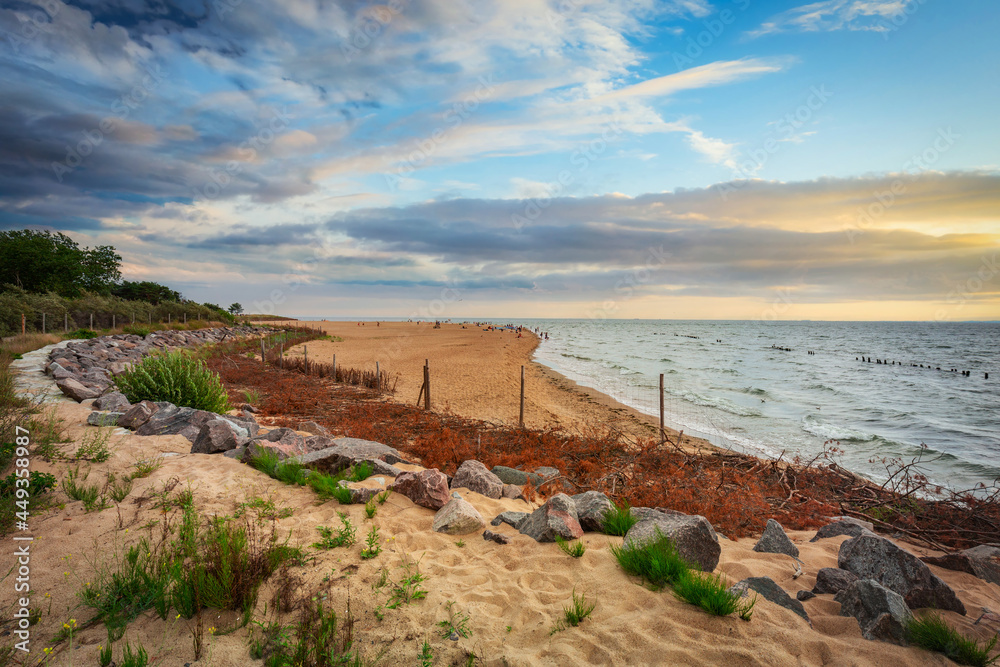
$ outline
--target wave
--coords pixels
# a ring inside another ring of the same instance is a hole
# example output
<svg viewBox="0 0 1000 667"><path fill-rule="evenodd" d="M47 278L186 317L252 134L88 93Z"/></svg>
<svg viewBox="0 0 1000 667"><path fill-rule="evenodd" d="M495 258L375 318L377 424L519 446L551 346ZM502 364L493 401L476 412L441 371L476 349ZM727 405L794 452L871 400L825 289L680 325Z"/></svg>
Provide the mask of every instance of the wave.
<svg viewBox="0 0 1000 667"><path fill-rule="evenodd" d="M740 389L741 392L749 395L758 396L771 396L765 389L750 386Z"/></svg>
<svg viewBox="0 0 1000 667"><path fill-rule="evenodd" d="M824 391L832 393L840 393L838 390L825 384L821 383L816 383L805 386L806 389Z"/></svg>
<svg viewBox="0 0 1000 667"><path fill-rule="evenodd" d="M828 440L835 440L843 442L867 442L874 441L878 436L863 431L833 424L821 421L816 417L812 415L806 415L802 421L802 427L805 431Z"/></svg>
<svg viewBox="0 0 1000 667"><path fill-rule="evenodd" d="M705 407L715 408L735 415L749 417L762 417L762 412L751 408L747 408L722 398L705 396L694 392L686 392L680 397L689 402Z"/></svg>
<svg viewBox="0 0 1000 667"><path fill-rule="evenodd" d="M592 362L595 360L587 357L572 354L564 353L560 353L560 356L567 358L575 359L583 361Z"/></svg>

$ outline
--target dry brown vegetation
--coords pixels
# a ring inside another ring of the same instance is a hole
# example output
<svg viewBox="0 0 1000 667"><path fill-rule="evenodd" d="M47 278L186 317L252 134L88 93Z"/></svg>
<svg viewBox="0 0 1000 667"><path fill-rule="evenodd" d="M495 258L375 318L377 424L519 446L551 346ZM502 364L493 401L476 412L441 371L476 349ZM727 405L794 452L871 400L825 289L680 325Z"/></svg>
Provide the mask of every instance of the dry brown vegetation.
<svg viewBox="0 0 1000 667"><path fill-rule="evenodd" d="M683 450L678 443L629 438L619 432L592 428L578 434L559 429L532 430L506 426L425 411L415 406L388 401L375 390L334 382L330 376L305 375L299 365L278 368L248 357L247 350L259 349L259 341L234 343L216 348L208 363L220 375L235 402L247 388L261 393L261 412L277 424L293 426L300 420L314 420L336 433L390 444L418 458L422 465L451 473L466 459L478 459L488 466L501 465L529 469L543 465L558 468L562 474L537 490L544 495L598 490L635 506L664 507L707 517L719 531L733 538L754 534L772 517L790 529L810 529L824 524L830 516L847 514L871 520L881 529L902 533L936 548L963 548L980 543L1000 540L1000 499L997 488L958 493L941 490L938 499L919 473L919 461L907 464L888 462L895 475L882 487L847 472L836 464L836 447L810 462L766 460L732 452L691 453ZM298 330L295 343L323 334Z"/></svg>

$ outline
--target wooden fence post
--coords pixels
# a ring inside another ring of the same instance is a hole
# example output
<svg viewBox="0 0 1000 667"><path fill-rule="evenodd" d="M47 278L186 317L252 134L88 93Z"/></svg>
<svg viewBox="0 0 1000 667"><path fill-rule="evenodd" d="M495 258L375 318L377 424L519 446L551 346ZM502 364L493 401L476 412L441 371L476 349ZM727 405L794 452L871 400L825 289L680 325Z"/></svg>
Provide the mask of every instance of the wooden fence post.
<svg viewBox="0 0 1000 667"><path fill-rule="evenodd" d="M116 315L114 312L112 315L112 329L116 328Z"/></svg>
<svg viewBox="0 0 1000 667"><path fill-rule="evenodd" d="M376 387L379 391L381 390L380 373L380 365L378 361L376 361Z"/></svg>
<svg viewBox="0 0 1000 667"><path fill-rule="evenodd" d="M662 445L665 440L664 417L664 375L662 372L659 376L659 420L660 442Z"/></svg>
<svg viewBox="0 0 1000 667"><path fill-rule="evenodd" d="M280 343L279 352L279 368L283 369L283 343L284 342Z"/></svg>
<svg viewBox="0 0 1000 667"><path fill-rule="evenodd" d="M42 330L43 328L43 334L47 333L46 332L46 315L47 314L43 313L43 325Z"/></svg>
<svg viewBox="0 0 1000 667"><path fill-rule="evenodd" d="M93 321L94 317L92 312L90 315L90 329L93 330Z"/></svg>
<svg viewBox="0 0 1000 667"><path fill-rule="evenodd" d="M68 332L68 312L64 314L64 329L67 334Z"/></svg>
<svg viewBox="0 0 1000 667"><path fill-rule="evenodd" d="M308 363L308 359L307 346L303 345L304 357L304 364L305 374L308 375L309 373Z"/></svg>
<svg viewBox="0 0 1000 667"><path fill-rule="evenodd" d="M337 363L336 354L333 354L333 381L336 382L337 380Z"/></svg>
<svg viewBox="0 0 1000 667"><path fill-rule="evenodd" d="M522 429L524 426L524 406L525 384L525 378L524 365L521 366L520 387L520 406L519 425Z"/></svg>
<svg viewBox="0 0 1000 667"><path fill-rule="evenodd" d="M22 313L22 336L26 336L26 317L24 313Z"/></svg>
<svg viewBox="0 0 1000 667"><path fill-rule="evenodd" d="M266 364L265 363L265 344L263 336L260 340L261 350L262 365Z"/></svg>
<svg viewBox="0 0 1000 667"><path fill-rule="evenodd" d="M186 325L187 318L186 320L186 311L183 315L183 320Z"/></svg>

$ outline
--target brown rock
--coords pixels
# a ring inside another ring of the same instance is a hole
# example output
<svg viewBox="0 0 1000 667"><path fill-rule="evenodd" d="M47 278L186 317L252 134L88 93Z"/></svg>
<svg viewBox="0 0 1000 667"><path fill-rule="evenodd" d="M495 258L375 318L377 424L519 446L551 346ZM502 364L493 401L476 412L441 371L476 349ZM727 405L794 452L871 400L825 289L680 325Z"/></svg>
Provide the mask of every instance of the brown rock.
<svg viewBox="0 0 1000 667"><path fill-rule="evenodd" d="M436 468L417 472L405 472L395 478L394 483L388 488L411 499L415 504L435 510L442 508L450 499L447 477Z"/></svg>

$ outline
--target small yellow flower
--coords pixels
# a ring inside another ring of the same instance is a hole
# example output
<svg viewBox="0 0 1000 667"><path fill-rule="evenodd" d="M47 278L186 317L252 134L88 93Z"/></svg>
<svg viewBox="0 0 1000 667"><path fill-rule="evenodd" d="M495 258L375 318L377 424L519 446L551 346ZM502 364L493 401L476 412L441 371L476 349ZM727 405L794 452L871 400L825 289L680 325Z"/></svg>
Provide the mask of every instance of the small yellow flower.
<svg viewBox="0 0 1000 667"><path fill-rule="evenodd" d="M44 654L47 655L51 654L53 652L53 648L49 647L46 647L43 651Z"/></svg>
<svg viewBox="0 0 1000 667"><path fill-rule="evenodd" d="M208 631L210 635L214 635L216 628L213 626L214 627L210 627Z"/></svg>
<svg viewBox="0 0 1000 667"><path fill-rule="evenodd" d="M181 615L179 614L177 614L175 618L175 620L176 620L180 619Z"/></svg>

